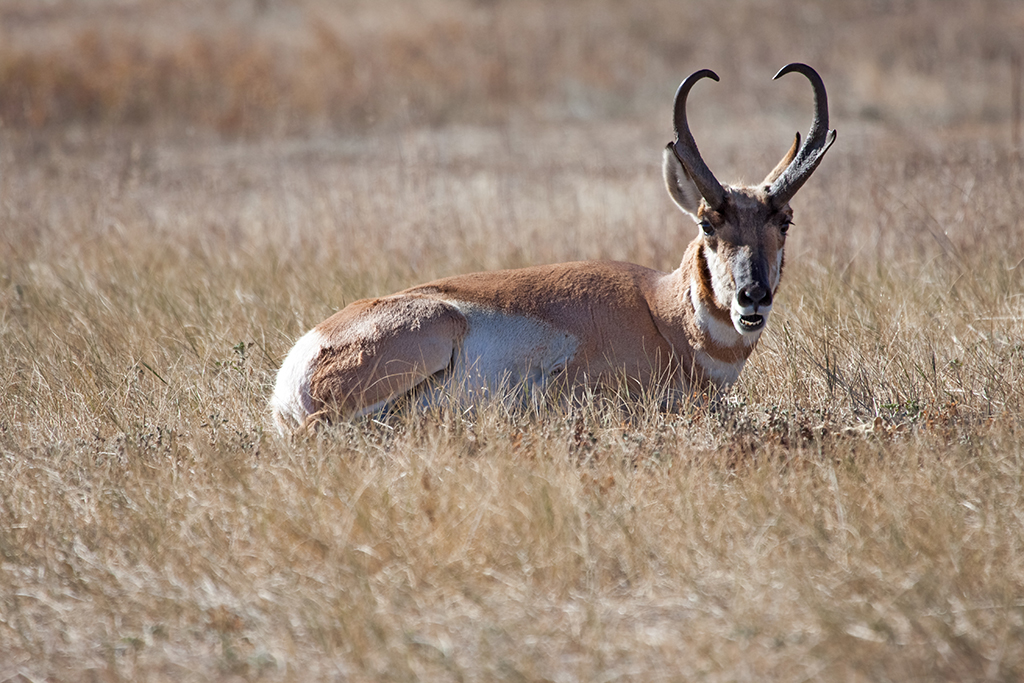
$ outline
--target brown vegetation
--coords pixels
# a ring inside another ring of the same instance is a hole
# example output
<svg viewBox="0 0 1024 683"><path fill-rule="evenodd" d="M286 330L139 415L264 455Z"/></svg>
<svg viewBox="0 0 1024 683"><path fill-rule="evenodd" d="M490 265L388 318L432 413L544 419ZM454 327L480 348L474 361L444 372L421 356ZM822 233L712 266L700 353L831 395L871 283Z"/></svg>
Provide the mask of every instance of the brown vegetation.
<svg viewBox="0 0 1024 683"><path fill-rule="evenodd" d="M1024 13L1017 2L591 2L90 2L2 1L0 11L0 680L1016 680L1024 676L1024 466L1023 165L1011 141L1011 53L1024 33ZM741 381L715 410L699 405L675 415L599 399L583 411L522 416L490 405L471 415L408 415L335 427L308 441L285 443L266 433L266 402L279 360L300 333L346 303L452 273L580 258L617 258L672 269L696 229L672 211L658 174L675 84L697 67L715 68L723 81L694 89L690 115L701 150L722 180L763 176L811 115L806 83L769 78L794 58L815 64L828 84L839 141L799 196L776 313Z"/></svg>

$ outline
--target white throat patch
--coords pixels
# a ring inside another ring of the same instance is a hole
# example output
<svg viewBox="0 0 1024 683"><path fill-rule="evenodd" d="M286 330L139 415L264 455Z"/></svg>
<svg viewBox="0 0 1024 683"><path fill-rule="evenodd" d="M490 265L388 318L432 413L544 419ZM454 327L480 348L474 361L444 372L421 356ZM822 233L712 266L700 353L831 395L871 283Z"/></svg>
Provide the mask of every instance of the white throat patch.
<svg viewBox="0 0 1024 683"><path fill-rule="evenodd" d="M698 328L706 333L716 344L727 347L735 346L740 342L741 336L734 326L723 322L714 316L699 296L699 286L696 280L691 279L690 288L690 296L695 314L695 321Z"/></svg>

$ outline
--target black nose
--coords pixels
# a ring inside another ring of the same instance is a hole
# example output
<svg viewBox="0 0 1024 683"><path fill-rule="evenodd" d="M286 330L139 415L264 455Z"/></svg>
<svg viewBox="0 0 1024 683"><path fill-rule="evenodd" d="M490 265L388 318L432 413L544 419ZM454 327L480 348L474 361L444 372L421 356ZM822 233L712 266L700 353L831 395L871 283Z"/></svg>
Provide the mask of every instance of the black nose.
<svg viewBox="0 0 1024 683"><path fill-rule="evenodd" d="M772 295L770 289L757 282L743 286L737 293L737 301L741 307L747 307L770 306L772 302Z"/></svg>

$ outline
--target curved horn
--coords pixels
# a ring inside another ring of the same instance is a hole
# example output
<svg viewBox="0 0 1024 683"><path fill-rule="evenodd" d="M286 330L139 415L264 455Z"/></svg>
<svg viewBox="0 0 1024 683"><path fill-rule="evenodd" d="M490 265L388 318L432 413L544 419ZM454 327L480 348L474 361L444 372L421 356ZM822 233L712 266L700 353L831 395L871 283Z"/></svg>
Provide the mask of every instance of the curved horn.
<svg viewBox="0 0 1024 683"><path fill-rule="evenodd" d="M680 84L675 97L674 112L674 122L676 141L673 146L674 152L700 193L712 209L719 210L724 202L725 191L701 157L689 128L686 115L686 101L690 90L695 83L703 78L710 78L716 82L720 79L713 71L705 69L693 73Z"/></svg>
<svg viewBox="0 0 1024 683"><path fill-rule="evenodd" d="M782 68L775 76L773 80L789 73L795 72L803 75L811 82L814 92L815 113L813 122L805 140L793 160L786 169L768 188L768 193L772 206L777 209L787 204L817 167L826 152L836 139L836 130L829 131L828 107L826 90L820 75L810 66L800 63L791 63Z"/></svg>

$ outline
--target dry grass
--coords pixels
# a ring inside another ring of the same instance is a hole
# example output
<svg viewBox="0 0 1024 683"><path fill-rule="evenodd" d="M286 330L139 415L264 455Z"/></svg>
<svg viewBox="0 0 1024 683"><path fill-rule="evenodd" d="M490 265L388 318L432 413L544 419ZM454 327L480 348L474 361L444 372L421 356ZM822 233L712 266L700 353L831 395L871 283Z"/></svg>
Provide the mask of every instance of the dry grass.
<svg viewBox="0 0 1024 683"><path fill-rule="evenodd" d="M0 524L0 680L632 680L1018 680L1024 677L1024 400L1023 167L1010 142L1009 54L1024 30L1024 13L1014 2L764 3L589 2L253 3L0 2ZM765 173L810 113L806 83L768 80L773 70L793 58L816 64L829 84L839 142L799 196L778 309L759 350L722 407L665 415L644 404L530 416L488 406L470 416L430 414L337 426L314 440L287 444L265 433L265 403L277 364L299 333L348 301L456 272L580 258L617 258L672 269L695 230L671 211L658 171L675 82L694 68L713 66L724 80L694 93L692 119L701 146L723 180Z"/></svg>

